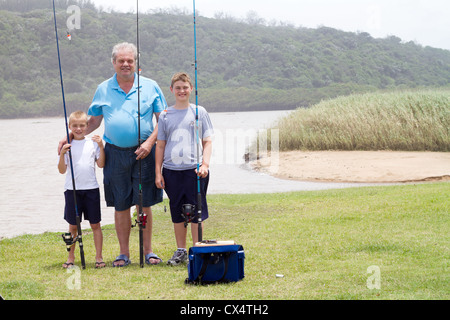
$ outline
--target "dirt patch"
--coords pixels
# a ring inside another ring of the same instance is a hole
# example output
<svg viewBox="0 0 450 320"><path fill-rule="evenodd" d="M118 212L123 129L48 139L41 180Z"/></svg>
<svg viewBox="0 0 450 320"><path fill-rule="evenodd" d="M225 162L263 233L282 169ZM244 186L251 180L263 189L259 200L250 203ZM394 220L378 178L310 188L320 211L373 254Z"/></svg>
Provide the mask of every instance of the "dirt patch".
<svg viewBox="0 0 450 320"><path fill-rule="evenodd" d="M442 152L408 152L386 151L291 151L272 154L266 157L249 162L254 169L280 178L307 181L342 182L393 182L450 181L450 153Z"/></svg>

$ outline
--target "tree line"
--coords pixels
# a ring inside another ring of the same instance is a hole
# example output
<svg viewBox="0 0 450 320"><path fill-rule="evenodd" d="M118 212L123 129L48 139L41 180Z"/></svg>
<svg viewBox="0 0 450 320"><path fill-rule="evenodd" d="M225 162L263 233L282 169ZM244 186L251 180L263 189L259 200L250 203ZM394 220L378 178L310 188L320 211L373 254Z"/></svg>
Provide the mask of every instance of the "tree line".
<svg viewBox="0 0 450 320"><path fill-rule="evenodd" d="M197 16L197 41L199 102L212 112L221 111L292 109L299 107L307 107L322 100L348 94L382 89L448 86L450 77L450 51L422 46L413 42L403 43L400 38L393 36L377 40L366 33L346 32L326 27L314 29L284 25L267 25L251 14L245 22L218 14L215 19ZM3 70L0 74L0 118L57 116L62 115L60 87L52 9L48 0L0 0L0 61ZM136 16L132 13L105 12L94 6L90 0L57 0L57 21L65 91L68 109L86 109L89 105L97 85L113 74L110 58L112 45L123 41L136 42ZM194 76L193 22L191 13L180 11L160 11L140 13L140 41L142 74L157 81L165 93L169 103L174 102L168 89L170 78L175 72L183 70ZM71 40L67 36L66 22L70 15L66 10L71 3L81 7L81 29L70 30Z"/></svg>

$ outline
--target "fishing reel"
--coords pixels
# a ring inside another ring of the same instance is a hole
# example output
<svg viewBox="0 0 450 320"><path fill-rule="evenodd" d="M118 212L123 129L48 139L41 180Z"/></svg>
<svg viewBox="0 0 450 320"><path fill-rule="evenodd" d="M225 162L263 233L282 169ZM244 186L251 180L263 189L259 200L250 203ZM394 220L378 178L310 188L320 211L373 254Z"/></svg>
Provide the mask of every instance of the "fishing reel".
<svg viewBox="0 0 450 320"><path fill-rule="evenodd" d="M136 216L135 223L130 226L133 228L139 225L140 226L145 229L147 222L147 214L143 213L142 216L142 221L141 221L139 213L135 212Z"/></svg>
<svg viewBox="0 0 450 320"><path fill-rule="evenodd" d="M76 243L77 239L77 237L74 238L71 233L65 233L61 235L66 245L67 252L68 251L70 251L71 247Z"/></svg>
<svg viewBox="0 0 450 320"><path fill-rule="evenodd" d="M196 216L195 209L195 205L189 204L183 204L182 207L182 214L181 214L185 221L184 222L185 229L187 227L188 223L190 223L194 220Z"/></svg>
<svg viewBox="0 0 450 320"><path fill-rule="evenodd" d="M142 220L136 220L136 223L142 225L142 228L145 228L147 223L147 214L143 213L142 216ZM139 215L138 216L139 218Z"/></svg>

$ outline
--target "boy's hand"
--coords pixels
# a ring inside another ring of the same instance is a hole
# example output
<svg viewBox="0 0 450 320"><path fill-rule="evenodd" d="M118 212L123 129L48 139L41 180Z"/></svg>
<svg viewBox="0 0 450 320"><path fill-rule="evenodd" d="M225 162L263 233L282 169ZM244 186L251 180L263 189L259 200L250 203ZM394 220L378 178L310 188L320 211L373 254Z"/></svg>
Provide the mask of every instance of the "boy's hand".
<svg viewBox="0 0 450 320"><path fill-rule="evenodd" d="M156 174L155 179L155 185L160 189L164 189L165 185L164 179L162 175L163 174Z"/></svg>
<svg viewBox="0 0 450 320"><path fill-rule="evenodd" d="M204 177L208 176L209 172L209 166L204 164L201 164L203 165L199 168L199 172L198 173L196 168L195 171L199 177L200 176L202 178L206 178Z"/></svg>
<svg viewBox="0 0 450 320"><path fill-rule="evenodd" d="M91 138L92 140L98 144L100 148L103 147L103 143L102 138L98 135L93 135Z"/></svg>

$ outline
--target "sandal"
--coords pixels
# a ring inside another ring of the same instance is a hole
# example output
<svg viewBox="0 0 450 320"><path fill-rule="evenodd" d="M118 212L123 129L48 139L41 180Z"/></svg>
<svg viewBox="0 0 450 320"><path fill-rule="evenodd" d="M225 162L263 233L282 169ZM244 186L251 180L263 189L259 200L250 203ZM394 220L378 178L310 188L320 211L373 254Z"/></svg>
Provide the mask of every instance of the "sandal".
<svg viewBox="0 0 450 320"><path fill-rule="evenodd" d="M145 256L145 262L150 265L157 265L161 263L162 261L162 259L158 257L155 253L150 253L146 255ZM150 259L156 259L160 261L155 263L150 262Z"/></svg>
<svg viewBox="0 0 450 320"><path fill-rule="evenodd" d="M95 268L99 269L102 268L106 267L106 263L102 261L100 262L95 262Z"/></svg>
<svg viewBox="0 0 450 320"><path fill-rule="evenodd" d="M131 261L126 255L122 254L121 253L113 262L113 267L124 267L130 264L131 262ZM124 261L124 263L123 265L115 264L115 262L119 262L120 261Z"/></svg>
<svg viewBox="0 0 450 320"><path fill-rule="evenodd" d="M63 265L63 268L67 269L71 268L74 264L75 263L70 263L72 262L68 263L66 261Z"/></svg>

